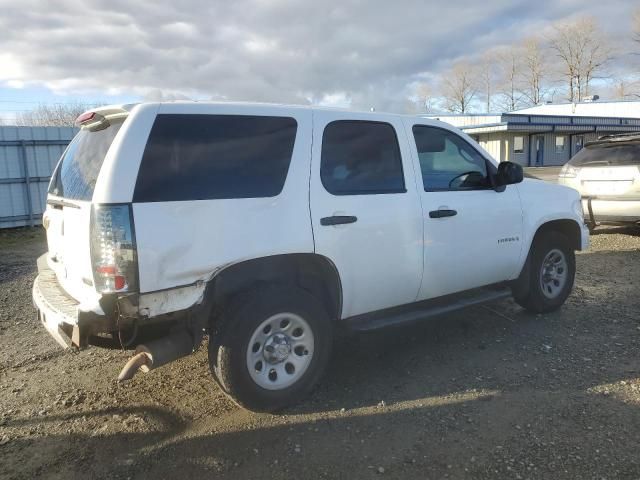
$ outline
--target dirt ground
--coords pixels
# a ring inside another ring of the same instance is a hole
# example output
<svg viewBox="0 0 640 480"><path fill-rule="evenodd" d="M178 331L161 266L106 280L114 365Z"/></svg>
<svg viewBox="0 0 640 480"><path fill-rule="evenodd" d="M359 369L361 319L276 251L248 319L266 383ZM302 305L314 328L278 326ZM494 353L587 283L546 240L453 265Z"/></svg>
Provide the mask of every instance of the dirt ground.
<svg viewBox="0 0 640 480"><path fill-rule="evenodd" d="M616 229L592 236L592 250L579 254L576 290L561 311L545 316L528 315L510 300L471 309L414 326L338 340L329 371L309 401L280 415L255 414L242 410L227 400L209 376L205 347L196 354L119 386L114 379L131 353L93 348L79 353L61 350L36 320L30 294L37 256L46 249L40 229L0 233L0 479L120 478L124 479L193 478L421 478L597 479L640 478L640 232Z"/></svg>

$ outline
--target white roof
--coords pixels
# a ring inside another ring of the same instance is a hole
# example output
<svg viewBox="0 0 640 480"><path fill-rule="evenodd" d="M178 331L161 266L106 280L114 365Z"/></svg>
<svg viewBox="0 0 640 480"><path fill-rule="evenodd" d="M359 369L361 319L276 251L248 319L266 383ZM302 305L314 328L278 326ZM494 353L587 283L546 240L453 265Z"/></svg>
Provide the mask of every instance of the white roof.
<svg viewBox="0 0 640 480"><path fill-rule="evenodd" d="M640 101L629 101L607 102L594 101L594 102L571 103L555 104L546 104L514 111L509 113L517 114L538 115L575 116L604 117L635 118L640 118Z"/></svg>

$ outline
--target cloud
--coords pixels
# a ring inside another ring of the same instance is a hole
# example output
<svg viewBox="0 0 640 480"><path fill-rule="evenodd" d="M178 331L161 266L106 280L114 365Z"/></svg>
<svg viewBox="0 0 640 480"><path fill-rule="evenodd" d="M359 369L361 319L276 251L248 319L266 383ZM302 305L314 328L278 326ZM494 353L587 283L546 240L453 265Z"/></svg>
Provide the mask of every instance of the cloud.
<svg viewBox="0 0 640 480"><path fill-rule="evenodd" d="M408 97L413 96L416 82L445 70L453 60L478 54L497 45L508 45L547 27L552 22L581 13L595 14L606 28L631 35L619 26L629 24L630 8L628 1L612 0L605 5L599 0L536 1L462 0L451 2L416 0L393 2L386 0L332 0L319 2L248 0L222 1L194 0L166 3L149 0L109 0L25 0L17 3L0 0L1 16L0 82L6 85L43 85L58 93L82 95L112 92L160 99L189 97L272 102L312 103L392 110L406 109Z"/></svg>

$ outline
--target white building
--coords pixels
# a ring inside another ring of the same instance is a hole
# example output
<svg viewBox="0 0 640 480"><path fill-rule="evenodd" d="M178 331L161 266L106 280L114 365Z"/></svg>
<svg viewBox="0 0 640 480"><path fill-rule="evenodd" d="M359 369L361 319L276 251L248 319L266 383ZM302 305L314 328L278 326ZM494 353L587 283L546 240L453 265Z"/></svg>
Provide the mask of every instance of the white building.
<svg viewBox="0 0 640 480"><path fill-rule="evenodd" d="M458 127L474 138L499 161L513 161L526 166L563 165L588 142L605 135L632 132L640 132L640 102L633 101L615 102L591 102L542 105L507 113L497 114L454 114L428 115L429 118L435 118Z"/></svg>

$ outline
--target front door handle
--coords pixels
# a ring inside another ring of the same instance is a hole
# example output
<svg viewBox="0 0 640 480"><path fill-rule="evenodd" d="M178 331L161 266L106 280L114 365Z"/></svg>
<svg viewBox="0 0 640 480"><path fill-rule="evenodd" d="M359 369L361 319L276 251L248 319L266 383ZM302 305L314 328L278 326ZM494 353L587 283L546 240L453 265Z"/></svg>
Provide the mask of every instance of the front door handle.
<svg viewBox="0 0 640 480"><path fill-rule="evenodd" d="M429 217L432 218L438 218L451 217L457 215L457 211L456 210L446 209L437 209L439 210L430 211L429 213Z"/></svg>
<svg viewBox="0 0 640 480"><path fill-rule="evenodd" d="M353 216L332 216L330 217L324 217L320 219L320 224L323 226L341 225L346 224L354 223L357 221L357 217Z"/></svg>

